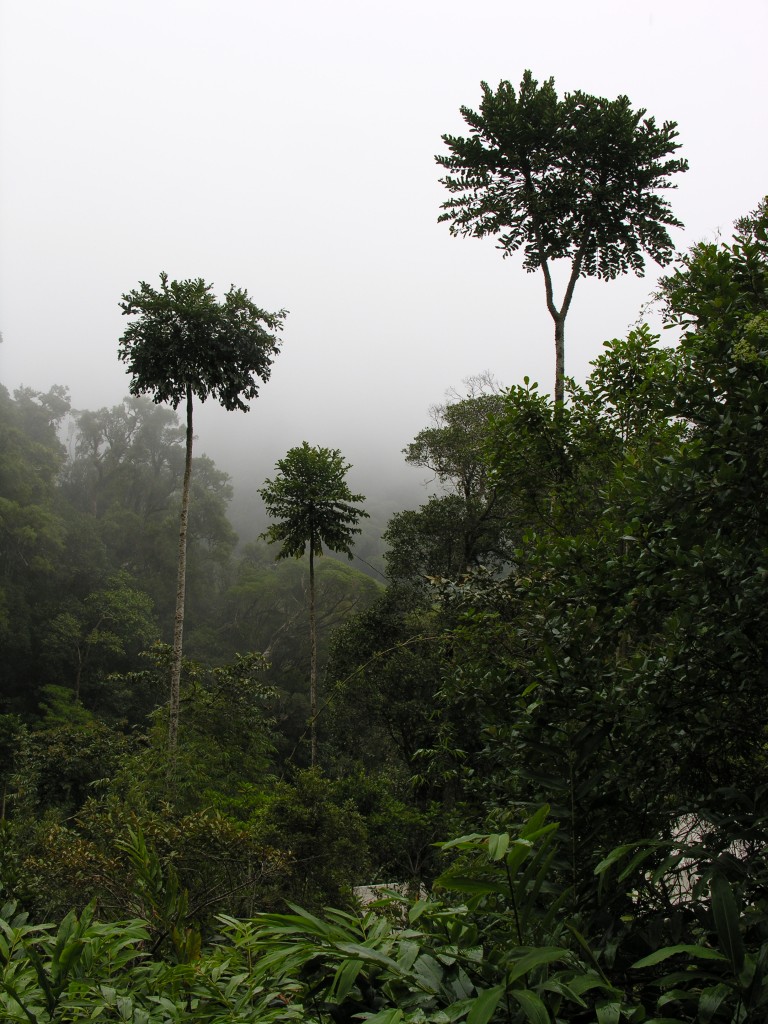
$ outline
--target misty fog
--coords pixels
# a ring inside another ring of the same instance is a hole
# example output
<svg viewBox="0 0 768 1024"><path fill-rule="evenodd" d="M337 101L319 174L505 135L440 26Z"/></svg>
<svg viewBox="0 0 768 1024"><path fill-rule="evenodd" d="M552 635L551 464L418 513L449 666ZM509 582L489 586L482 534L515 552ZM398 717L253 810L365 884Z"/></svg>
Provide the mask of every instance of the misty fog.
<svg viewBox="0 0 768 1024"><path fill-rule="evenodd" d="M129 7L86 0L27 0L0 7L0 331L0 380L7 388L68 386L74 409L113 406L129 391L116 346L125 325L117 301L141 280L156 284L163 269L173 278L204 277L220 296L233 282L265 309L290 311L271 379L247 415L226 413L211 402L196 411L196 453L206 453L234 479L233 516L243 537L262 526L255 491L289 447L304 442L340 449L353 467L350 484L383 511L416 506L429 494L425 474L404 464L401 450L428 422L429 408L466 377L488 370L508 386L528 375L550 392L554 367L552 329L538 275L525 274L515 256L504 261L491 240L455 239L436 218L446 196L433 155L444 150L440 135L464 129L460 105L478 106L481 80L518 82L526 67L542 80L552 75L560 93L580 89L610 98L623 93L659 120L676 120L689 170L669 197L686 230L672 233L681 250L753 208L765 190L766 137L756 127L752 98L765 95L765 64L744 59L744 41L768 36L768 8L748 3L726 11L713 2L645 3L641 10L594 0L577 6L561 1L537 9L491 0L471 10L455 2L363 6L344 0L319 5L300 0L276 6L233 0L135 0ZM649 301L660 271L651 263L644 278L579 282L567 326L566 371L582 381L605 339L626 335Z"/></svg>

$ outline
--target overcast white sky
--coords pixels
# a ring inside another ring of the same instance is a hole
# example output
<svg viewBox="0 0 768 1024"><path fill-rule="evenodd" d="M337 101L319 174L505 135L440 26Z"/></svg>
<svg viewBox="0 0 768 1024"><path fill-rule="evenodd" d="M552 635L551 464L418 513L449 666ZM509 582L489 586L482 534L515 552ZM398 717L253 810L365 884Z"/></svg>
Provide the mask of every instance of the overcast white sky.
<svg viewBox="0 0 768 1024"><path fill-rule="evenodd" d="M386 480L402 466L401 448L428 422L427 408L469 375L489 369L507 385L528 374L550 390L553 373L552 326L544 306L542 282L496 252L492 240L453 239L436 220L444 195L433 156L443 150L440 134L464 132L459 105L478 106L481 80L518 82L527 67L541 80L554 75L559 92L578 89L612 98L623 92L659 120L676 120L690 169L670 197L687 230L675 233L679 248L724 229L768 192L766 120L768 12L767 0L643 0L639 2L478 0L472 5L451 0L372 0L0 0L0 369L6 387L68 385L76 409L116 404L129 388L116 346L125 324L117 304L122 293L166 270L172 278L205 277L221 294L234 282L264 308L290 310L274 374L247 416L209 407L197 418L198 452L207 451L221 467L260 482L287 448L302 441L340 448L354 465ZM645 279L579 283L567 327L566 371L581 380L605 338L624 335L659 276L652 263Z"/></svg>

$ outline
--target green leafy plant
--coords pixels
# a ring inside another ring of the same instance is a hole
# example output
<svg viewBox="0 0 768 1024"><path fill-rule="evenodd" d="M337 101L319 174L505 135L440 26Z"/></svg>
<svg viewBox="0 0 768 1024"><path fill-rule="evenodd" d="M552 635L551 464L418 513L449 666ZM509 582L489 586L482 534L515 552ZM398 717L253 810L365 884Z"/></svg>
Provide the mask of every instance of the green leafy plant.
<svg viewBox="0 0 768 1024"><path fill-rule="evenodd" d="M595 869L602 880L615 870L618 881L631 889L636 912L624 941L636 951L641 942L651 951L633 961L628 973L635 991L650 1013L656 1011L666 1018L708 1024L763 1022L768 1014L768 902L766 898L768 822L758 812L765 790L758 790L753 805L744 794L717 793L720 815L692 816L678 822L676 836L617 847ZM741 810L740 819L732 810Z"/></svg>
<svg viewBox="0 0 768 1024"><path fill-rule="evenodd" d="M292 914L262 915L247 924L228 921L229 928L238 928L238 946L251 950L255 974L293 1007L300 1005L306 1019L346 1019L360 1013L380 1024L459 1021L480 1024L493 1020L542 1024L593 1009L600 1021L640 1019L599 967L584 938L560 921L563 893L553 890L551 876L557 825L547 821L548 808L542 808L525 823L507 832L465 836L443 844L443 850L456 858L434 885L439 896L410 900L393 891L360 916L329 910L322 919L292 905ZM452 902L451 893L462 897L462 902Z"/></svg>

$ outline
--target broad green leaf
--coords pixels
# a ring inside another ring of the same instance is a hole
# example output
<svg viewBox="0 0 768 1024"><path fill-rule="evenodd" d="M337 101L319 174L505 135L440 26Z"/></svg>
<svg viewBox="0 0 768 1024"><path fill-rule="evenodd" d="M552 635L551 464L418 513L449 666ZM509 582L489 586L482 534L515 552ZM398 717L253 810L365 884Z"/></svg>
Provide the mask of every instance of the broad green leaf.
<svg viewBox="0 0 768 1024"><path fill-rule="evenodd" d="M250 982L251 978L248 972L233 975L228 981L224 989L224 993L227 998L233 998L238 988L245 983Z"/></svg>
<svg viewBox="0 0 768 1024"><path fill-rule="evenodd" d="M750 955L745 953L744 962L741 969L738 974L738 980L742 989L747 989L752 985L755 974L758 969L755 961ZM759 976L762 981L762 971Z"/></svg>
<svg viewBox="0 0 768 1024"><path fill-rule="evenodd" d="M450 983L450 988L457 1000L465 1000L471 998L475 987L468 974L460 966L455 976Z"/></svg>
<svg viewBox="0 0 768 1024"><path fill-rule="evenodd" d="M568 951L557 947L542 947L529 952L519 959L509 971L507 978L509 985L535 967L562 959L568 955Z"/></svg>
<svg viewBox="0 0 768 1024"><path fill-rule="evenodd" d="M621 1013L621 1004L617 1002L613 1001L595 1005L595 1010L598 1024L619 1024Z"/></svg>
<svg viewBox="0 0 768 1024"><path fill-rule="evenodd" d="M682 1003L692 1003L696 1001L697 997L696 991L691 988L686 987L681 989L673 988L666 989L658 998L657 1005L659 1009L671 1003L681 1002Z"/></svg>
<svg viewBox="0 0 768 1024"><path fill-rule="evenodd" d="M618 874L618 880L622 882L632 875L638 867L651 857L657 850L653 847L647 847L640 850L631 858L629 862ZM654 875L654 879L657 881L666 874L673 866L668 858L659 872L658 868Z"/></svg>
<svg viewBox="0 0 768 1024"><path fill-rule="evenodd" d="M410 924L414 924L424 912L424 911L429 905L428 901L424 900L419 900L411 906L408 912L408 920Z"/></svg>
<svg viewBox="0 0 768 1024"><path fill-rule="evenodd" d="M493 834L488 836L488 858L492 861L500 861L504 856L509 846L510 841L510 837L508 833L502 833L500 834Z"/></svg>
<svg viewBox="0 0 768 1024"><path fill-rule="evenodd" d="M712 981L712 973L705 967L694 969L689 965L687 968L664 974L663 978L658 980L658 984L663 985L666 991L676 985L682 985L686 986L686 990L692 990L693 986L696 986L696 991L700 987L709 983Z"/></svg>
<svg viewBox="0 0 768 1024"><path fill-rule="evenodd" d="M358 959L344 961L336 973L330 996L331 1000L338 1003L342 1003L350 992L355 983L363 965L362 961Z"/></svg>
<svg viewBox="0 0 768 1024"><path fill-rule="evenodd" d="M450 1004L443 1010L433 1015L430 1021L434 1020L434 1024L449 1024L454 1021L464 1020L474 1001L473 997L472 999L462 999Z"/></svg>
<svg viewBox="0 0 768 1024"><path fill-rule="evenodd" d="M730 960L736 974L740 972L744 962L744 948L740 931L740 915L732 889L726 878L717 872L713 877L710 884L712 897L712 910L720 943Z"/></svg>
<svg viewBox="0 0 768 1024"><path fill-rule="evenodd" d="M621 859L629 852L636 848L636 844L626 844L615 848L604 858L598 864L594 870L594 875L599 875L605 872L612 864Z"/></svg>
<svg viewBox="0 0 768 1024"><path fill-rule="evenodd" d="M724 961L728 959L720 953L710 948L689 944L679 944L660 949L631 965L632 969L640 969L654 965L675 955L684 954L694 958Z"/></svg>
<svg viewBox="0 0 768 1024"><path fill-rule="evenodd" d="M365 1018L365 1024L398 1024L402 1020L403 1014L401 1009L381 1009L377 1013Z"/></svg>
<svg viewBox="0 0 768 1024"><path fill-rule="evenodd" d="M455 838L448 841L435 844L442 850L445 850L457 847L466 848L476 848L486 840L489 836L475 833Z"/></svg>
<svg viewBox="0 0 768 1024"><path fill-rule="evenodd" d="M438 961L428 954L424 954L418 958L413 966L412 971L413 976L420 981L423 988L431 993L437 993L440 989L442 982L444 972Z"/></svg>
<svg viewBox="0 0 768 1024"><path fill-rule="evenodd" d="M348 930L331 925L300 907L290 903L289 904L295 915L273 915L285 921L300 925L308 932L324 938L330 941L349 936Z"/></svg>
<svg viewBox="0 0 768 1024"><path fill-rule="evenodd" d="M414 941L400 941L397 962L401 970L405 972L411 968L419 953L420 949L419 943Z"/></svg>
<svg viewBox="0 0 768 1024"><path fill-rule="evenodd" d="M59 955L57 961L55 961L57 969L57 976L62 979L66 976L72 966L77 963L81 956L85 947L85 941L79 937L75 937L67 940L66 944L59 951Z"/></svg>
<svg viewBox="0 0 768 1024"><path fill-rule="evenodd" d="M15 915L17 904L13 899L4 903L0 909L0 916L3 920L8 921Z"/></svg>
<svg viewBox="0 0 768 1024"><path fill-rule="evenodd" d="M533 992L526 989L516 989L511 992L512 997L516 1000L523 1010L529 1024L551 1024L551 1018L542 1000Z"/></svg>
<svg viewBox="0 0 768 1024"><path fill-rule="evenodd" d="M547 835L551 832L557 832L560 827L560 821L551 821L547 824L547 820L551 809L549 804L542 804L536 812L528 819L520 830L520 838L529 840L529 842L542 836Z"/></svg>
<svg viewBox="0 0 768 1024"><path fill-rule="evenodd" d="M537 985L537 990L539 993L550 992L563 997L573 1003L581 1007L586 1008L587 1004L577 993L572 985L566 983L556 976ZM595 979L597 986L603 988L605 987L599 979Z"/></svg>
<svg viewBox="0 0 768 1024"><path fill-rule="evenodd" d="M700 1024L709 1024L718 1012L724 1001L732 994L732 990L726 985L721 983L715 986L703 989L700 995L698 1007L698 1015Z"/></svg>
<svg viewBox="0 0 768 1024"><path fill-rule="evenodd" d="M335 943L335 948L365 962L371 962L392 971L396 975L400 973L398 965L393 959L378 950L360 944L350 943Z"/></svg>
<svg viewBox="0 0 768 1024"><path fill-rule="evenodd" d="M482 991L471 1003L471 1007L467 1019L467 1024L486 1024L494 1014L495 1010L505 991L506 985L500 985L493 988Z"/></svg>
<svg viewBox="0 0 768 1024"><path fill-rule="evenodd" d="M533 847L527 843L522 843L518 840L512 846L507 855L506 862L506 866L508 871L511 876L516 876L519 870L531 853Z"/></svg>
<svg viewBox="0 0 768 1024"><path fill-rule="evenodd" d="M116 1002L117 1011L123 1021L130 1021L133 1013L133 1000L127 996L118 996Z"/></svg>

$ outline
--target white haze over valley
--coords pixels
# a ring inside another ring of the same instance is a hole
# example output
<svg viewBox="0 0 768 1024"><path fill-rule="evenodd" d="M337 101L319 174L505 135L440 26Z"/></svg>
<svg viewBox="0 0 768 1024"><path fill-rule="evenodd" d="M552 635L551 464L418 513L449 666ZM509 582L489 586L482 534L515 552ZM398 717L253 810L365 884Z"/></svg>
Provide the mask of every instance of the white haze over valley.
<svg viewBox="0 0 768 1024"><path fill-rule="evenodd" d="M67 385L75 409L115 405L128 391L128 378L116 352L125 324L117 300L142 279L156 286L163 269L173 278L204 277L220 296L232 284L246 288L259 306L290 311L272 378L248 414L226 413L211 401L196 413L196 454L207 453L232 476L238 495L251 497L287 449L303 441L341 449L353 466L350 484L392 511L425 500L424 473L405 466L401 450L429 420L428 408L467 377L487 370L507 386L529 375L550 392L554 373L553 333L539 276L524 274L517 259L502 260L492 240L454 239L436 219L445 194L433 156L444 151L441 133L467 134L458 108L479 106L481 81L518 83L526 67L541 81L553 75L560 93L579 89L611 98L623 93L661 122L675 119L690 168L668 197L686 228L673 234L679 249L723 231L768 193L766 121L768 3L755 2L554 2L530 6L511 0L464 4L443 0L380 3L236 0L3 0L0 4L0 382L9 388ZM647 302L660 272L651 262L645 279L579 283L566 327L566 372L582 381L605 339L624 335Z"/></svg>

